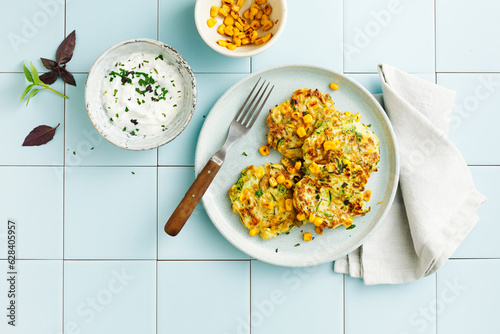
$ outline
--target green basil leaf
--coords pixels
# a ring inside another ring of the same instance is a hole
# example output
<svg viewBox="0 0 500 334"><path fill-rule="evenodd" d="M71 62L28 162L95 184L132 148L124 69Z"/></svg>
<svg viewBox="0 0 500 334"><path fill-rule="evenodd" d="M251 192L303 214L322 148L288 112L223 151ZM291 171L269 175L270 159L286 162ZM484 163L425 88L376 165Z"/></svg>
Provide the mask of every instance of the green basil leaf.
<svg viewBox="0 0 500 334"><path fill-rule="evenodd" d="M27 86L25 90L20 99L20 101L22 101L30 90L36 85L32 84L28 86Z"/></svg>
<svg viewBox="0 0 500 334"><path fill-rule="evenodd" d="M30 62L30 67L32 75L33 82L36 84L41 82L39 78L38 72L34 65Z"/></svg>
<svg viewBox="0 0 500 334"><path fill-rule="evenodd" d="M26 106L27 106L31 98L37 95L39 91L46 89L47 88L42 88L44 89L35 89L31 90L27 101Z"/></svg>
<svg viewBox="0 0 500 334"><path fill-rule="evenodd" d="M29 70L23 62L23 68L26 79L30 82L33 82L33 79L31 74Z"/></svg>

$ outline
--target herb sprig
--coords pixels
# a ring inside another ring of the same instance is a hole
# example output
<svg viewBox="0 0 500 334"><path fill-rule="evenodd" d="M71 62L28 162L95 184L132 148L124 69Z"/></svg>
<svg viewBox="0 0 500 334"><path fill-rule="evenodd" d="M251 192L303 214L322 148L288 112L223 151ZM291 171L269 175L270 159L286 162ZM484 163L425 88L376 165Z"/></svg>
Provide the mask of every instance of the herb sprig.
<svg viewBox="0 0 500 334"><path fill-rule="evenodd" d="M26 78L31 84L27 86L20 99L20 103L28 95L26 106L29 104L30 99L37 95L41 91L46 90L50 90L58 95L67 99L68 97L50 87L45 83L41 81L37 70L34 65L30 61L30 69L27 68L25 64L23 64L24 72ZM42 87L40 88L34 88L36 87Z"/></svg>
<svg viewBox="0 0 500 334"><path fill-rule="evenodd" d="M71 85L76 86L76 82L73 76L70 72L66 70L66 65L72 58L75 47L76 41L76 35L74 30L62 41L58 48L56 52L56 59L55 61L44 58L40 58L44 66L51 71L44 74L39 77L41 81L48 85L52 84L57 80L58 76L66 83Z"/></svg>

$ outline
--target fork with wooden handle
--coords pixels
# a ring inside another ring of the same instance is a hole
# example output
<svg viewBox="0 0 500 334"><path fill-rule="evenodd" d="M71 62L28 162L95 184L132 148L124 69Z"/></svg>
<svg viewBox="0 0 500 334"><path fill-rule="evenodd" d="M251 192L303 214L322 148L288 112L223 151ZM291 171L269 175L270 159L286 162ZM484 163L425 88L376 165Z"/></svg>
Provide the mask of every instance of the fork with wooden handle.
<svg viewBox="0 0 500 334"><path fill-rule="evenodd" d="M192 213L211 183L224 162L227 151L232 145L246 135L254 124L264 106L272 91L274 86L269 87L270 83L263 82L257 92L253 95L254 92L258 86L261 79L259 79L255 85L232 121L227 138L222 148L211 157L190 188L165 225L164 229L166 233L172 236L176 236L182 228Z"/></svg>

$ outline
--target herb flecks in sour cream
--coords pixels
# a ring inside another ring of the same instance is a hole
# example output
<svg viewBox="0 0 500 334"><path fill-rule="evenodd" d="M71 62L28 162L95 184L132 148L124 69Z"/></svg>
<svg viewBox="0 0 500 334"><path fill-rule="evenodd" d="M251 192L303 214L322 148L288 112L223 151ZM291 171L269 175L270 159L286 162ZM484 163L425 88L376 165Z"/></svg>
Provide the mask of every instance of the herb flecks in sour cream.
<svg viewBox="0 0 500 334"><path fill-rule="evenodd" d="M102 87L103 105L108 114L110 122L131 136L151 136L158 135L165 131L180 109L184 95L182 78L174 65L169 64L162 55L137 53L131 55L130 58L117 61L103 81Z"/></svg>

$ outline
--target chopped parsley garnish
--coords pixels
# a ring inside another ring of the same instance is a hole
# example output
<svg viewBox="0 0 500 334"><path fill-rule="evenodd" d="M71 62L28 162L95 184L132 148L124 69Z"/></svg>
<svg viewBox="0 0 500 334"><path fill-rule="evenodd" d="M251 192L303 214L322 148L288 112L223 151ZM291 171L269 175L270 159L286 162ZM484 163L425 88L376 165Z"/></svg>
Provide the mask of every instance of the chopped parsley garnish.
<svg viewBox="0 0 500 334"><path fill-rule="evenodd" d="M113 95L113 96L117 96L116 95L118 91L119 90L115 89Z"/></svg>
<svg viewBox="0 0 500 334"><path fill-rule="evenodd" d="M125 126L122 130L124 133L126 131L126 127Z"/></svg>
<svg viewBox="0 0 500 334"><path fill-rule="evenodd" d="M296 247L300 246L300 243L298 243L293 246Z"/></svg>
<svg viewBox="0 0 500 334"><path fill-rule="evenodd" d="M356 226L357 225L354 224L350 225L350 226L345 229L347 230L351 230L355 228Z"/></svg>
<svg viewBox="0 0 500 334"><path fill-rule="evenodd" d="M135 175L135 172L132 171L131 173L134 175Z"/></svg>
<svg viewBox="0 0 500 334"><path fill-rule="evenodd" d="M264 193L262 189L261 189L257 191L256 190L255 194L257 197L261 197L263 194Z"/></svg>
<svg viewBox="0 0 500 334"><path fill-rule="evenodd" d="M127 106L125 109L125 112L128 112L129 110Z"/></svg>
<svg viewBox="0 0 500 334"><path fill-rule="evenodd" d="M164 60L163 55L162 54L158 55L156 58L155 56L155 60L159 60L158 59Z"/></svg>
<svg viewBox="0 0 500 334"><path fill-rule="evenodd" d="M243 156L247 156L246 152L243 152L242 154Z"/></svg>

